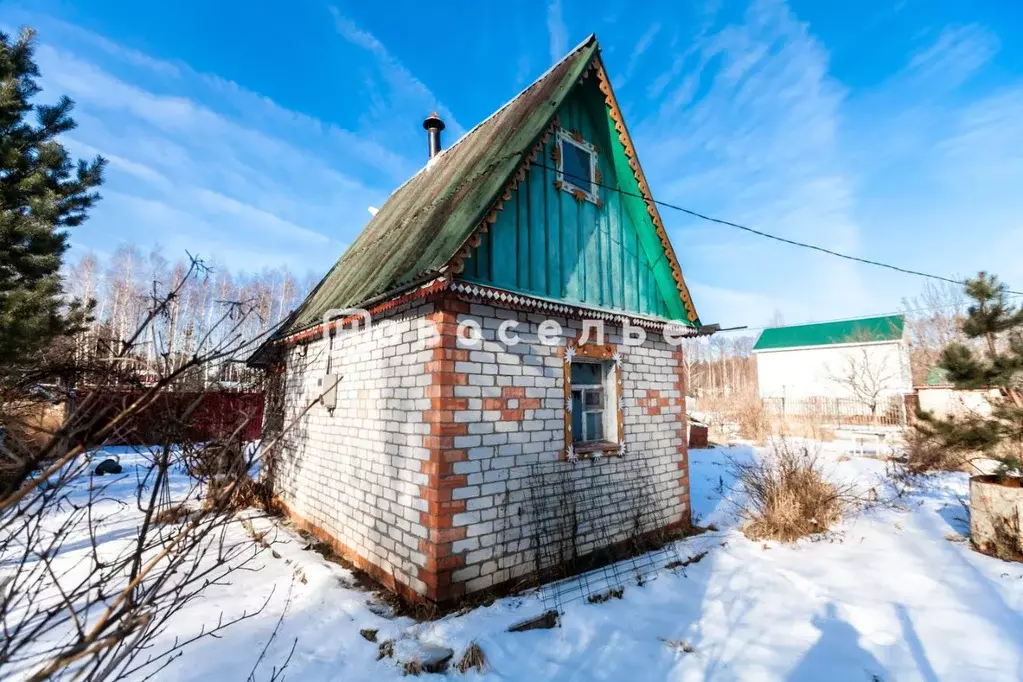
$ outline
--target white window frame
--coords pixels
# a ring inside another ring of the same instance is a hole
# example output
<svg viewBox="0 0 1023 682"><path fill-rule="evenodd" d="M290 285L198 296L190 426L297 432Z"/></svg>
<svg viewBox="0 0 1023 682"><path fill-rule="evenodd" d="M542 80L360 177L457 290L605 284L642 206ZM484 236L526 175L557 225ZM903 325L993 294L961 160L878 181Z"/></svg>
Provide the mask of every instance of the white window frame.
<svg viewBox="0 0 1023 682"><path fill-rule="evenodd" d="M559 128L556 137L558 148L557 179L562 189L569 192L577 190L583 193L587 201L598 204L597 167L597 150L590 142L576 140L569 131ZM579 186L583 181L577 178L566 178L564 172L565 144L571 145L588 153L590 161L590 188Z"/></svg>
<svg viewBox="0 0 1023 682"><path fill-rule="evenodd" d="M617 420L618 412L617 383L615 379L615 365L613 361L605 361L581 359L573 359L571 364L590 364L599 366L601 370L601 384L583 384L571 383L569 399L574 402L575 393L580 392L580 404L583 414L580 419L584 432L587 428L585 414L599 412L602 416L602 433L595 438L588 438L584 440L577 440L575 432L571 434L571 442L577 446L585 446L602 442L618 444L618 433ZM602 393L602 400L599 408L586 408L586 393L595 391L599 389ZM573 424L571 419L568 424Z"/></svg>

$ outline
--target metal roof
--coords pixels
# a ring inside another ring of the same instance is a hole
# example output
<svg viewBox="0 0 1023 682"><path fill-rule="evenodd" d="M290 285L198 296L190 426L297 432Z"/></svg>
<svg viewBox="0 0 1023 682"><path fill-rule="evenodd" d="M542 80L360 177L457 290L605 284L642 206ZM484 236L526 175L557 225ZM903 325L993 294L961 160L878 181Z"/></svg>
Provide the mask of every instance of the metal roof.
<svg viewBox="0 0 1023 682"><path fill-rule="evenodd" d="M899 340L903 337L904 325L904 318L902 314L841 321L771 328L763 331L753 349L759 351L854 343L870 343Z"/></svg>
<svg viewBox="0 0 1023 682"><path fill-rule="evenodd" d="M274 337L280 338L319 323L327 310L357 306L438 271L455 255L542 133L599 48L593 34L524 91L437 156L392 194L348 249Z"/></svg>

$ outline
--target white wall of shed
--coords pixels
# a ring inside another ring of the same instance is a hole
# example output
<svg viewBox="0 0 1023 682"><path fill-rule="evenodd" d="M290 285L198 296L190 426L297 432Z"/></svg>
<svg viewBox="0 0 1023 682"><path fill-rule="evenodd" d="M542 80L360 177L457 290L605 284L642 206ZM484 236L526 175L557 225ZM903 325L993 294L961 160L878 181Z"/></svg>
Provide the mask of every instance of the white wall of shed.
<svg viewBox="0 0 1023 682"><path fill-rule="evenodd" d="M759 395L764 398L779 398L798 399L816 397L855 398L855 394L848 385L837 379L847 373L850 362L867 363L877 375L884 378L882 395L894 395L912 391L908 349L903 341L861 344L846 344L756 352Z"/></svg>

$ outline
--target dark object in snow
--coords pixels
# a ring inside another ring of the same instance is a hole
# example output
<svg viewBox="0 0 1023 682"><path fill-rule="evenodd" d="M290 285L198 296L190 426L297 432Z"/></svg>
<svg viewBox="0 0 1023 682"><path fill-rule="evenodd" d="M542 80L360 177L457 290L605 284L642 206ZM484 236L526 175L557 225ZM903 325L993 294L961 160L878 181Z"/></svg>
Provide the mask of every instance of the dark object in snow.
<svg viewBox="0 0 1023 682"><path fill-rule="evenodd" d="M559 622L559 616L557 611L553 610L549 610L539 616L514 624L508 628L508 632L520 632L538 629L551 629L558 626Z"/></svg>
<svg viewBox="0 0 1023 682"><path fill-rule="evenodd" d="M419 654L415 660L421 668L422 672L433 673L443 673L447 668L454 655L454 651L449 648L431 644L421 644Z"/></svg>
<svg viewBox="0 0 1023 682"><path fill-rule="evenodd" d="M591 604L597 604L606 602L613 598L621 599L624 593L624 587L620 586L616 588L610 588L602 592L590 594L586 600Z"/></svg>
<svg viewBox="0 0 1023 682"><path fill-rule="evenodd" d="M708 554L708 551L703 551L691 556L687 560L671 562L664 567L670 570L677 568L684 568L692 564L698 563L700 561Z"/></svg>
<svg viewBox="0 0 1023 682"><path fill-rule="evenodd" d="M123 469L116 457L103 460L94 470L94 475L117 474L122 473Z"/></svg>
<svg viewBox="0 0 1023 682"><path fill-rule="evenodd" d="M378 630L374 629L370 629L361 629L360 634L363 638L370 642L376 642Z"/></svg>
<svg viewBox="0 0 1023 682"><path fill-rule="evenodd" d="M381 643L378 648L378 655L377 660L380 660L384 658L389 658L393 657L394 651L394 641L389 639Z"/></svg>

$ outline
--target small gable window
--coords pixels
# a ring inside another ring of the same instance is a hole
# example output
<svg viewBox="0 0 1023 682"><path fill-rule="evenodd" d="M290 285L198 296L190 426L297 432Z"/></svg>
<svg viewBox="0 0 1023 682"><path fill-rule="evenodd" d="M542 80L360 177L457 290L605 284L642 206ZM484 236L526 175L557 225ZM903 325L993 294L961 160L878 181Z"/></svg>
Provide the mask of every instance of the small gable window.
<svg viewBox="0 0 1023 682"><path fill-rule="evenodd" d="M559 187L575 195L577 199L598 203L597 182L598 184L597 155L595 147L583 139L580 134L571 132L560 128L557 134L557 176Z"/></svg>

